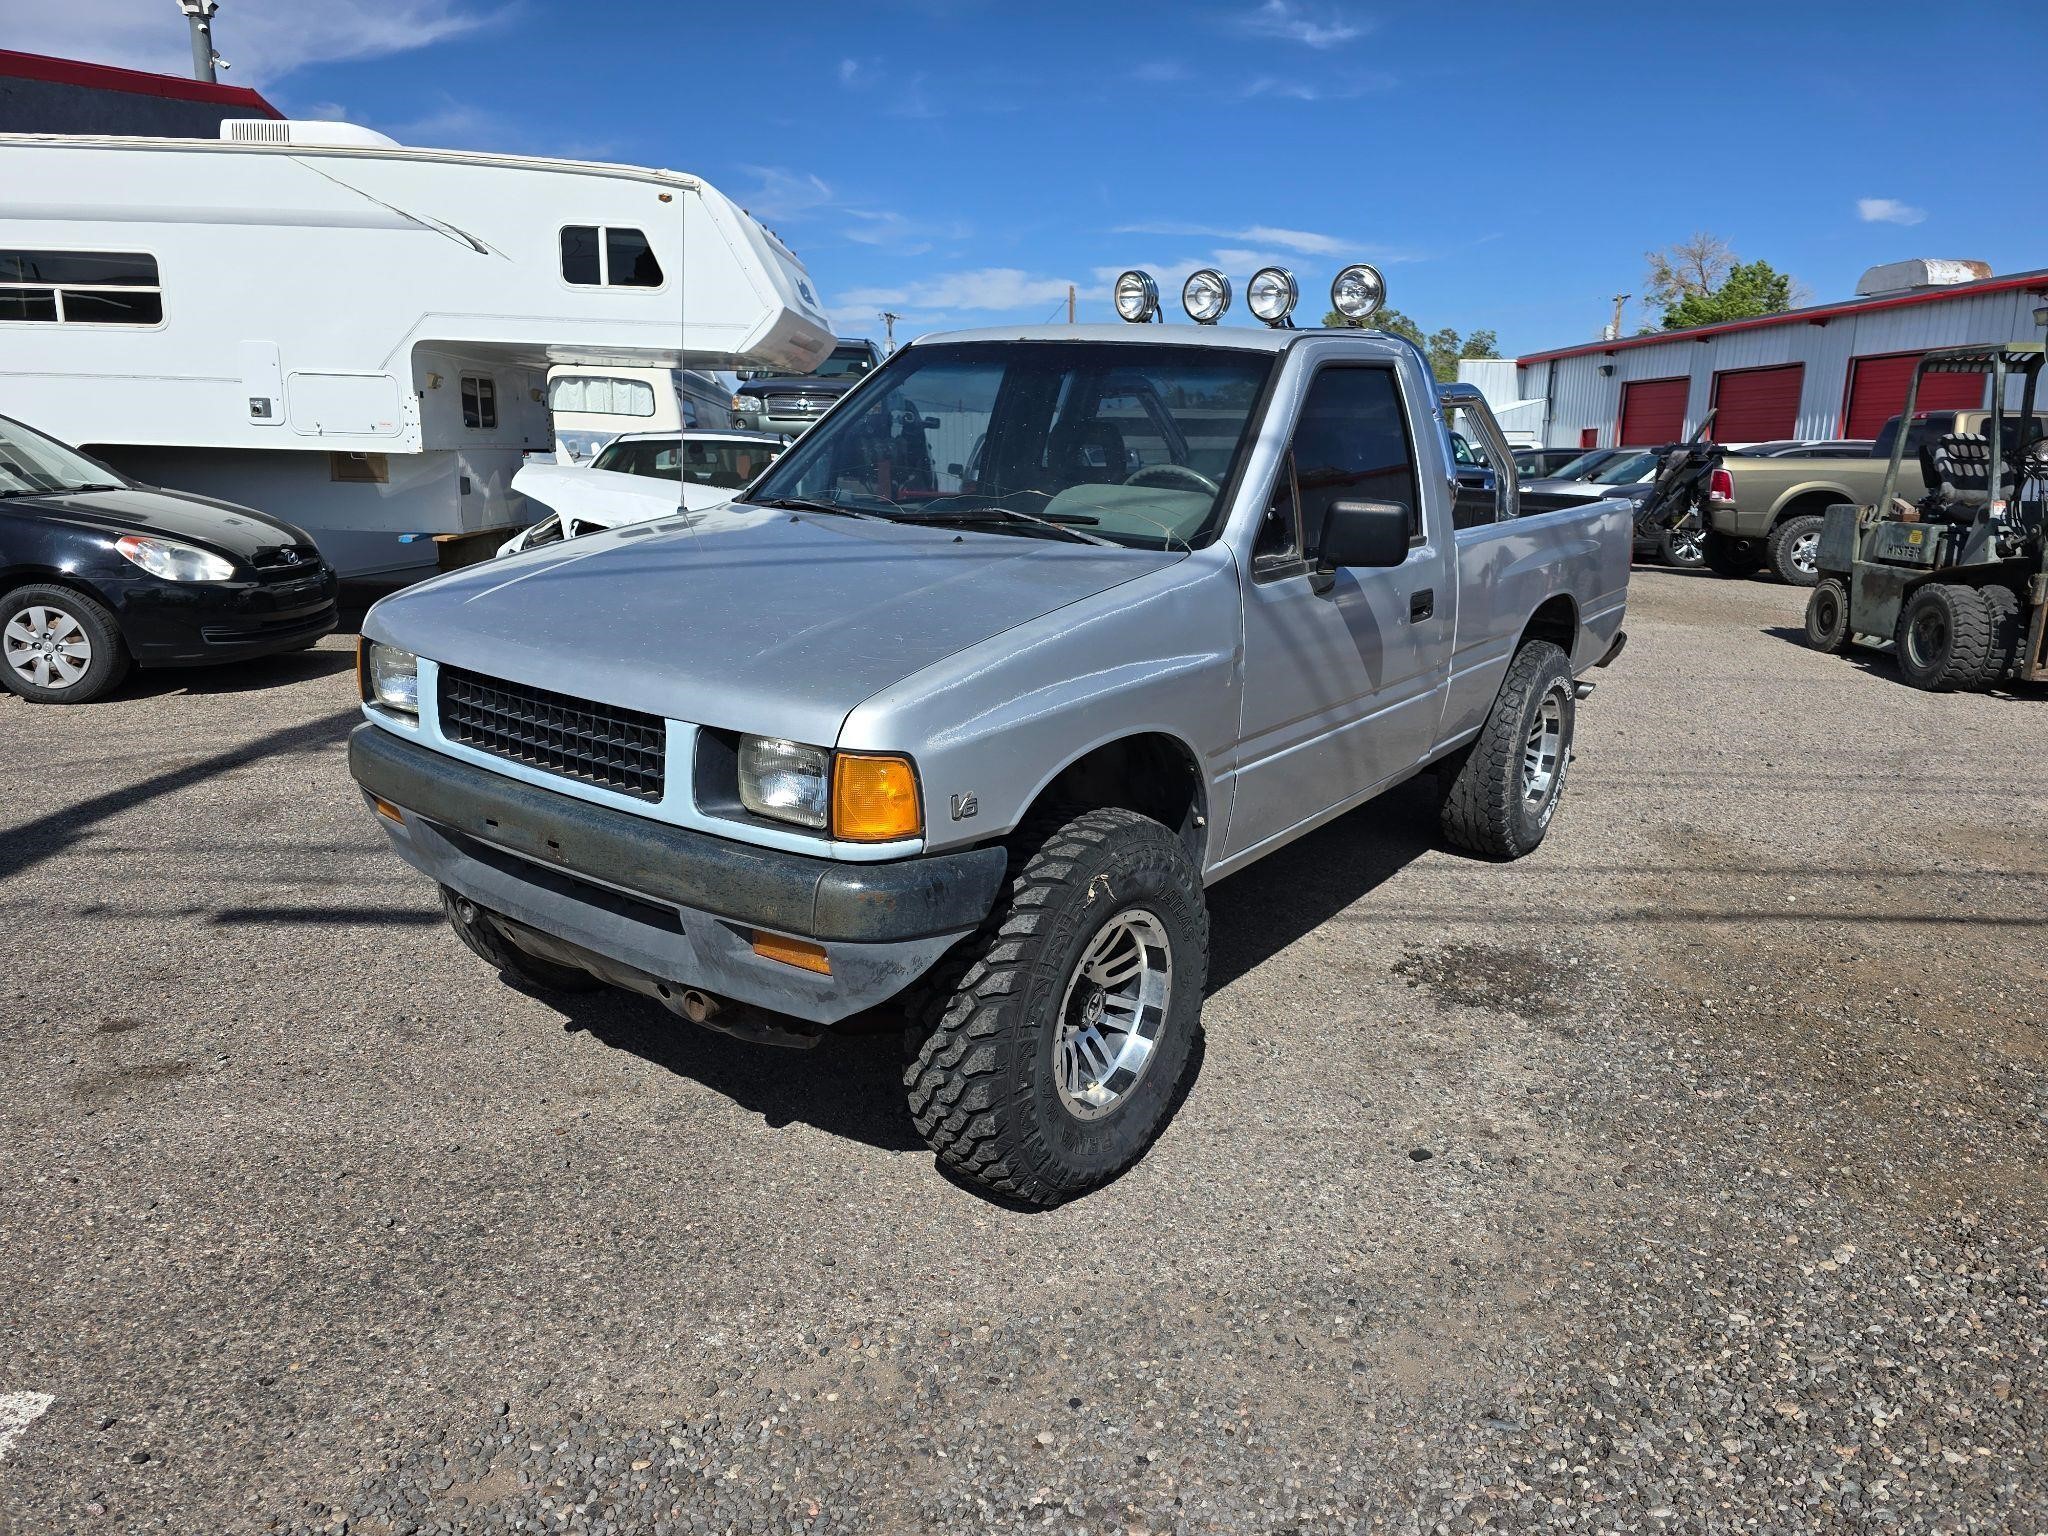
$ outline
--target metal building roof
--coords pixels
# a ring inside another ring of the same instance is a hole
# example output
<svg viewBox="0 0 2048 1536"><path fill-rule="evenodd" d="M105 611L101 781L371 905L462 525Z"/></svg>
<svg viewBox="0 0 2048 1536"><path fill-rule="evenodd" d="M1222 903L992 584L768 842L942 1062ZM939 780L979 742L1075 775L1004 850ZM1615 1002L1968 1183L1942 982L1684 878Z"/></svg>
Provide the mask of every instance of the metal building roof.
<svg viewBox="0 0 2048 1536"><path fill-rule="evenodd" d="M1592 342L1521 356L1517 362L1521 366L1578 356L1611 353L1635 348L1688 340L1702 341L1726 333L1802 323L1819 325L1833 318L2024 289L2048 294L2048 268L2028 272L1910 292L1811 306L1775 314L1676 330L1658 331L1645 335Z"/></svg>
<svg viewBox="0 0 2048 1536"><path fill-rule="evenodd" d="M201 102L272 118L283 118L283 114L254 89L9 50L0 49L0 76L167 99Z"/></svg>

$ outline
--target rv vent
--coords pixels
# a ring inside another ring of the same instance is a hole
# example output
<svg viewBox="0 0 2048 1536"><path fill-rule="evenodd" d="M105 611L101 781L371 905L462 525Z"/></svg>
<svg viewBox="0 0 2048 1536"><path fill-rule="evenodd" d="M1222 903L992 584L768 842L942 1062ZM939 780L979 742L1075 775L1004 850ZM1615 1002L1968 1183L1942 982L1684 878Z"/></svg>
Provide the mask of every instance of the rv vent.
<svg viewBox="0 0 2048 1536"><path fill-rule="evenodd" d="M279 120L259 119L255 120L224 120L221 126L223 139L232 142L257 143L290 143L290 123Z"/></svg>
<svg viewBox="0 0 2048 1536"><path fill-rule="evenodd" d="M397 141L377 131L344 122L317 120L225 119L221 126L222 141L237 143L358 148L400 148Z"/></svg>

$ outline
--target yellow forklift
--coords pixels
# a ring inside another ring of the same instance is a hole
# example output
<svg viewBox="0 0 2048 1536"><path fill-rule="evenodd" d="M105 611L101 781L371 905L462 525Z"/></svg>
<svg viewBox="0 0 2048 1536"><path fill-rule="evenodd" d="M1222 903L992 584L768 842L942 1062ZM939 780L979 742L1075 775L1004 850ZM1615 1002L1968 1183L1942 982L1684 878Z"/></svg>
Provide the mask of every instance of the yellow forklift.
<svg viewBox="0 0 2048 1536"><path fill-rule="evenodd" d="M1843 652L1852 644L1894 644L1900 673L1909 684L1928 690L1980 689L2005 680L2048 681L2048 636L2048 443L2035 408L2037 382L2048 354L2038 342L2014 342L1990 347L1949 348L1927 353L1914 371L1880 495L1873 506L1836 505L1825 512L1818 556L1820 580L1809 597L1804 626L1809 644L1822 651ZM1992 406L1983 434L1912 432L1921 381L1929 373L1989 374ZM1915 439L1924 481L1933 489L1915 503L1897 495L1909 439ZM2018 413L2008 409L2008 380L2022 380Z"/></svg>

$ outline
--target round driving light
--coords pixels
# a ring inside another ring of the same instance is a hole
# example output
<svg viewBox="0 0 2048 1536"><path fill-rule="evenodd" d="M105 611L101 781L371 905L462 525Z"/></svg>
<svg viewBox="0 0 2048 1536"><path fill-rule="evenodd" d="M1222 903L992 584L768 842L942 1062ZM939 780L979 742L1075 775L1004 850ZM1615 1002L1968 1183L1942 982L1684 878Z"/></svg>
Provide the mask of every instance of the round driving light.
<svg viewBox="0 0 2048 1536"><path fill-rule="evenodd" d="M1369 265L1360 264L1345 267L1332 283L1331 294L1332 307L1349 320L1364 320L1379 310L1385 298L1384 280L1377 269Z"/></svg>
<svg viewBox="0 0 2048 1536"><path fill-rule="evenodd" d="M1215 324L1228 309L1233 294L1228 277L1213 269L1200 269L1190 275L1183 287L1182 297L1183 307L1190 318L1200 324Z"/></svg>
<svg viewBox="0 0 2048 1536"><path fill-rule="evenodd" d="M1152 319L1158 308L1158 296L1156 284L1150 275L1140 270L1131 270L1121 274L1116 281L1114 289L1114 303L1120 318L1131 323L1146 323Z"/></svg>
<svg viewBox="0 0 2048 1536"><path fill-rule="evenodd" d="M1298 288L1293 274L1285 268L1267 267L1254 274L1247 288L1247 304L1256 317L1270 326L1278 326L1286 323L1298 299Z"/></svg>

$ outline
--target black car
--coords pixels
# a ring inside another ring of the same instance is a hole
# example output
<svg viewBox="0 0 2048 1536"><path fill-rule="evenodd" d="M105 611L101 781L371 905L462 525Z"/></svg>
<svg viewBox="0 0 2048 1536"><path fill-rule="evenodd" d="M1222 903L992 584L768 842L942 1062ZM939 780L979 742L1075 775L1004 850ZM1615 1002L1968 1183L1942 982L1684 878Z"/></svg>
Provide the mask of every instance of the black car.
<svg viewBox="0 0 2048 1536"><path fill-rule="evenodd" d="M106 694L135 666L191 665L231 661L309 646L336 627L338 581L307 534L266 514L206 498L142 486L13 419L0 417L0 683L31 703L84 703Z"/></svg>

